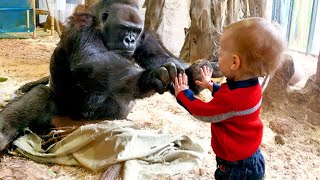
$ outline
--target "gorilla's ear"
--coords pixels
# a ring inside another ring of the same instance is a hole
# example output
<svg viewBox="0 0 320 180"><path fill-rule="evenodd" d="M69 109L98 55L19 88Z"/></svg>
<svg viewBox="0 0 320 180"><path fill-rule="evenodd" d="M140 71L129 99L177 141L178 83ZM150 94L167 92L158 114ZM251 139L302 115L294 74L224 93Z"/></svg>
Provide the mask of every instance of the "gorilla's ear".
<svg viewBox="0 0 320 180"><path fill-rule="evenodd" d="M102 22L105 22L107 19L109 14L110 13L106 12L102 14Z"/></svg>

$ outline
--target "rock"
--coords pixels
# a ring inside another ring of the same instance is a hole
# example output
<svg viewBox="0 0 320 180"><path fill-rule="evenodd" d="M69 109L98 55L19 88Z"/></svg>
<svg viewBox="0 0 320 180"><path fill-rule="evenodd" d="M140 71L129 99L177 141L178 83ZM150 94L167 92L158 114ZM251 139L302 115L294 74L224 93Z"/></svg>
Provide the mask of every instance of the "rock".
<svg viewBox="0 0 320 180"><path fill-rule="evenodd" d="M294 128L292 123L287 119L283 119L279 118L274 120L269 123L269 127L275 132L281 135L288 135L292 134L293 128Z"/></svg>
<svg viewBox="0 0 320 180"><path fill-rule="evenodd" d="M261 145L262 148L266 148L270 146L270 145L274 145L275 144L274 137L275 137L277 133L276 133L268 127L266 126L263 131L264 131L263 135L263 139Z"/></svg>
<svg viewBox="0 0 320 180"><path fill-rule="evenodd" d="M307 117L307 121L311 123L311 124L316 126L320 126L320 113L315 112L311 111L310 111L306 113L308 118Z"/></svg>
<svg viewBox="0 0 320 180"><path fill-rule="evenodd" d="M316 75L312 75L308 80L308 82L307 82L310 88L309 92L310 104L308 106L310 110L316 113L320 113L320 84L318 84ZM320 125L320 117L318 120Z"/></svg>
<svg viewBox="0 0 320 180"><path fill-rule="evenodd" d="M266 88L263 93L263 103L264 109L266 109L273 108L271 104L278 104L283 103L283 99L287 99L288 93L287 91L289 82L295 71L294 67L294 63L292 58L290 55L286 54L284 58L285 58L285 60L282 65L275 73L273 77L270 80Z"/></svg>
<svg viewBox="0 0 320 180"><path fill-rule="evenodd" d="M295 85L296 84L301 81L304 77L304 73L301 65L296 64L295 60L293 63L294 63L294 72L290 79L289 80L288 84L291 86Z"/></svg>
<svg viewBox="0 0 320 180"><path fill-rule="evenodd" d="M274 138L276 144L283 145L285 144L285 141L283 136L278 134L277 134Z"/></svg>

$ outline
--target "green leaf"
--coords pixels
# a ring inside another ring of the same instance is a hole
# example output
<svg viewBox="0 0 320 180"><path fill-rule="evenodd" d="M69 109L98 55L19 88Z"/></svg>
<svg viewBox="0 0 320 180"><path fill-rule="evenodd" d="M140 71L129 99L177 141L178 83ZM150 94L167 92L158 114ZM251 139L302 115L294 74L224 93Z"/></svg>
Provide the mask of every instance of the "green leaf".
<svg viewBox="0 0 320 180"><path fill-rule="evenodd" d="M7 81L8 78L2 77L0 77L0 82L4 82Z"/></svg>

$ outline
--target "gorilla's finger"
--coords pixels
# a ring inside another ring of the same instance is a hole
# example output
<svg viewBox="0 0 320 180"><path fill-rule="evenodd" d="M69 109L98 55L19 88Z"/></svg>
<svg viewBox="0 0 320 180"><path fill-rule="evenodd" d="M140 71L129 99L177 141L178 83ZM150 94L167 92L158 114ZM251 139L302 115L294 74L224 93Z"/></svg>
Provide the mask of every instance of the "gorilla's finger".
<svg viewBox="0 0 320 180"><path fill-rule="evenodd" d="M165 91L169 91L167 90L171 91L171 89L174 89L174 84L175 83L171 82L165 87Z"/></svg>
<svg viewBox="0 0 320 180"><path fill-rule="evenodd" d="M169 87L168 85L169 92L173 95L175 95L175 87L173 83L170 83Z"/></svg>
<svg viewBox="0 0 320 180"><path fill-rule="evenodd" d="M163 94L165 92L165 88L162 82L158 79L154 79L152 82L153 86L154 84L155 91L159 93L159 94Z"/></svg>
<svg viewBox="0 0 320 180"><path fill-rule="evenodd" d="M169 84L171 82L171 78L169 74L168 69L164 67L160 67L160 68L156 70L156 77L165 85Z"/></svg>
<svg viewBox="0 0 320 180"><path fill-rule="evenodd" d="M183 67L179 66L177 66L176 70L177 68L177 74L181 74L185 73L185 69Z"/></svg>
<svg viewBox="0 0 320 180"><path fill-rule="evenodd" d="M174 81L174 79L177 75L177 69L176 65L172 62L170 62L164 65L168 71L168 73L172 82Z"/></svg>

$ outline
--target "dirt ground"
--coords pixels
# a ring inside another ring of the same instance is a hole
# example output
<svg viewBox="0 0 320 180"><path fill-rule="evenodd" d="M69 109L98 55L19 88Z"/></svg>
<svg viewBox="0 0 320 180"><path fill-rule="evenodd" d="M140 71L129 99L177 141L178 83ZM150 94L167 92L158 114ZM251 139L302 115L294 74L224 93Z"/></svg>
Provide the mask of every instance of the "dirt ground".
<svg viewBox="0 0 320 180"><path fill-rule="evenodd" d="M266 161L266 175L265 179L277 179L286 180L301 179L316 180L320 178L320 127L312 125L306 121L284 116L283 114L289 114L300 109L299 105L294 105L292 109L281 109L270 112L262 110L262 118L265 126L264 131L264 135L261 149ZM151 97L142 100L138 100L128 117L136 123L146 128L153 129L168 133L180 133L185 134L193 138L201 144L207 153L201 166L185 174L180 174L162 179L214 179L215 163L214 154L211 149L210 144L210 124L203 123L198 121L188 114L188 112L178 105L175 99L168 93L161 95L157 94ZM0 83L0 104L5 104L8 99L13 96L13 92L21 85L28 81L35 80L48 74L48 63L51 55L59 39L56 35L54 36L45 35L32 39L0 39L0 77L7 77L8 81ZM37 163L23 158L5 154L0 159L0 179L100 179L101 173L93 173L83 168ZM301 68L303 80L294 87L297 89L302 88L309 76L315 73L316 67L316 58L311 56L307 56L294 52L290 52ZM283 145L277 144L275 140L277 134L269 128L269 123L278 118L285 118L289 119L293 129L291 134L282 137L283 141Z"/></svg>

